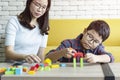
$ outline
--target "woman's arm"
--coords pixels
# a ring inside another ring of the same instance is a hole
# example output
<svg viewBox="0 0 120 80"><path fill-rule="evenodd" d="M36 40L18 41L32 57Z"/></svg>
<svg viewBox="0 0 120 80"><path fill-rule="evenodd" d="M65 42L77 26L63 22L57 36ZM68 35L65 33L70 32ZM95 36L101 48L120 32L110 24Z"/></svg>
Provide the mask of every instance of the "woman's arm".
<svg viewBox="0 0 120 80"><path fill-rule="evenodd" d="M35 62L40 63L41 61L41 60L38 56L33 54L27 55L22 53L18 53L14 51L13 46L6 46L5 49L5 55L7 59L16 60L25 60L29 63L37 63Z"/></svg>
<svg viewBox="0 0 120 80"><path fill-rule="evenodd" d="M45 57L44 50L45 52L45 48L41 47L40 47L38 51L38 54L37 54L40 59L41 59L41 62L43 62Z"/></svg>
<svg viewBox="0 0 120 80"><path fill-rule="evenodd" d="M5 46L5 55L7 59L16 60L24 60L26 55L25 54L21 54L19 53L18 55L18 53L14 51L13 46Z"/></svg>

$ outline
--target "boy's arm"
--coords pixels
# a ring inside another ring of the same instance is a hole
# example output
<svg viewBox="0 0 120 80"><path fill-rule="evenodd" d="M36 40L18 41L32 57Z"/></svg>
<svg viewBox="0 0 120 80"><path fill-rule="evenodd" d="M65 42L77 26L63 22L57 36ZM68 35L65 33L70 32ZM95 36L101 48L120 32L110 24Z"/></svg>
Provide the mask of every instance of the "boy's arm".
<svg viewBox="0 0 120 80"><path fill-rule="evenodd" d="M85 56L85 60L86 58L87 62L92 63L96 63L97 62L102 63L106 63L110 62L110 58L107 54L97 55L91 53L87 53Z"/></svg>
<svg viewBox="0 0 120 80"><path fill-rule="evenodd" d="M114 58L111 53L107 52L104 50L104 46L102 45L101 45L96 49L97 51L95 54L91 53L87 53L85 56L85 58L88 62L93 63L99 62L102 63L114 62Z"/></svg>
<svg viewBox="0 0 120 80"><path fill-rule="evenodd" d="M112 54L106 51L105 50L103 45L101 45L98 50L98 52L97 50L99 57L100 55L100 59L101 61L104 60L104 62L114 62L114 58Z"/></svg>
<svg viewBox="0 0 120 80"><path fill-rule="evenodd" d="M67 51L67 48L60 50L52 52L51 52L48 54L47 54L45 58L49 58L53 61L51 62L55 62L59 59L65 56Z"/></svg>
<svg viewBox="0 0 120 80"><path fill-rule="evenodd" d="M53 62L58 60L62 58L63 57L70 58L74 55L71 53L76 51L74 49L72 50L68 49L70 48L72 44L71 44L70 40L65 40L61 42L61 46L60 44L57 49L49 51L46 56L45 58L50 58Z"/></svg>
<svg viewBox="0 0 120 80"><path fill-rule="evenodd" d="M109 63L110 61L110 57L106 54L102 54L104 55L97 55L98 61L98 62L103 63Z"/></svg>

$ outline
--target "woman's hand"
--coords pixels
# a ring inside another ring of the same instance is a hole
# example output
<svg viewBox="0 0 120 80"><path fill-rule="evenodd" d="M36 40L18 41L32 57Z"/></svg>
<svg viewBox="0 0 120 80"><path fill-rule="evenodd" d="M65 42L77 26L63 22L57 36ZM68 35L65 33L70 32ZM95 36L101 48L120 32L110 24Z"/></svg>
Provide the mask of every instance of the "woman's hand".
<svg viewBox="0 0 120 80"><path fill-rule="evenodd" d="M32 55L29 55L25 56L25 60L29 63L40 63L41 61L41 59L36 55L30 54Z"/></svg>

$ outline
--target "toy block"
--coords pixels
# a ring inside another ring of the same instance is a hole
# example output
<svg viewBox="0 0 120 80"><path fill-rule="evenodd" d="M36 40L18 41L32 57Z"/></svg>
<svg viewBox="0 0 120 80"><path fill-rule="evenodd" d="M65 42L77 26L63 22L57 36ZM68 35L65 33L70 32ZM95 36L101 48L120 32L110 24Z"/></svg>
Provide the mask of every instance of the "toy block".
<svg viewBox="0 0 120 80"><path fill-rule="evenodd" d="M4 71L8 70L6 68L2 68L3 72Z"/></svg>
<svg viewBox="0 0 120 80"><path fill-rule="evenodd" d="M39 64L37 64L34 66L38 69L39 68Z"/></svg>
<svg viewBox="0 0 120 80"><path fill-rule="evenodd" d="M65 63L61 63L60 66L61 67L66 67L66 64Z"/></svg>
<svg viewBox="0 0 120 80"><path fill-rule="evenodd" d="M31 75L35 74L35 71L30 71L27 73Z"/></svg>
<svg viewBox="0 0 120 80"><path fill-rule="evenodd" d="M11 69L12 68L7 68L6 71L10 71Z"/></svg>
<svg viewBox="0 0 120 80"><path fill-rule="evenodd" d="M79 57L80 57L80 67L83 67L83 60L84 54L81 52L76 52L78 53L74 53L73 63L73 67L76 68L76 58Z"/></svg>
<svg viewBox="0 0 120 80"><path fill-rule="evenodd" d="M44 69L44 67L39 67L39 69L37 70L43 71Z"/></svg>
<svg viewBox="0 0 120 80"><path fill-rule="evenodd" d="M5 71L5 75L14 75L14 71Z"/></svg>
<svg viewBox="0 0 120 80"><path fill-rule="evenodd" d="M73 58L73 67L76 68L76 58Z"/></svg>
<svg viewBox="0 0 120 80"><path fill-rule="evenodd" d="M49 65L50 64L46 63L45 62L44 67L49 66Z"/></svg>
<svg viewBox="0 0 120 80"><path fill-rule="evenodd" d="M17 75L21 75L22 73L22 68L16 68L15 73Z"/></svg>
<svg viewBox="0 0 120 80"><path fill-rule="evenodd" d="M23 68L23 66L17 66L17 68Z"/></svg>
<svg viewBox="0 0 120 80"><path fill-rule="evenodd" d="M52 69L48 66L47 66L43 69L46 71L50 71Z"/></svg>
<svg viewBox="0 0 120 80"><path fill-rule="evenodd" d="M48 58L44 60L44 63L46 63L50 65L52 64L52 61Z"/></svg>
<svg viewBox="0 0 120 80"><path fill-rule="evenodd" d="M28 70L28 68L27 67L23 67L23 72L27 72Z"/></svg>
<svg viewBox="0 0 120 80"><path fill-rule="evenodd" d="M30 69L30 71L37 71L37 68L34 66L33 65Z"/></svg>
<svg viewBox="0 0 120 80"><path fill-rule="evenodd" d="M9 69L12 71L15 71L17 69L14 67Z"/></svg>
<svg viewBox="0 0 120 80"><path fill-rule="evenodd" d="M6 70L6 68L0 68L0 73L4 73Z"/></svg>
<svg viewBox="0 0 120 80"><path fill-rule="evenodd" d="M53 64L49 67L54 68L58 68L61 67L57 64Z"/></svg>
<svg viewBox="0 0 120 80"><path fill-rule="evenodd" d="M8 67L11 68L13 68L13 66Z"/></svg>
<svg viewBox="0 0 120 80"><path fill-rule="evenodd" d="M83 58L80 58L80 66L82 69L83 65Z"/></svg>
<svg viewBox="0 0 120 80"><path fill-rule="evenodd" d="M40 67L44 67L44 64L42 63L41 62Z"/></svg>

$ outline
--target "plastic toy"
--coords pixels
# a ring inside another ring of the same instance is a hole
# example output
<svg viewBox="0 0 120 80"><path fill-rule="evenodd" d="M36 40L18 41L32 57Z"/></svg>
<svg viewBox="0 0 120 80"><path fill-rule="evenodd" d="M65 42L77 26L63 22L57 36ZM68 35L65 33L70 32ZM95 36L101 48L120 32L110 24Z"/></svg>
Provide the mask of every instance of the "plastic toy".
<svg viewBox="0 0 120 80"><path fill-rule="evenodd" d="M81 52L77 52L79 53L74 53L73 63L73 67L76 68L76 58L79 57L80 59L80 66L82 69L83 65L83 53Z"/></svg>

